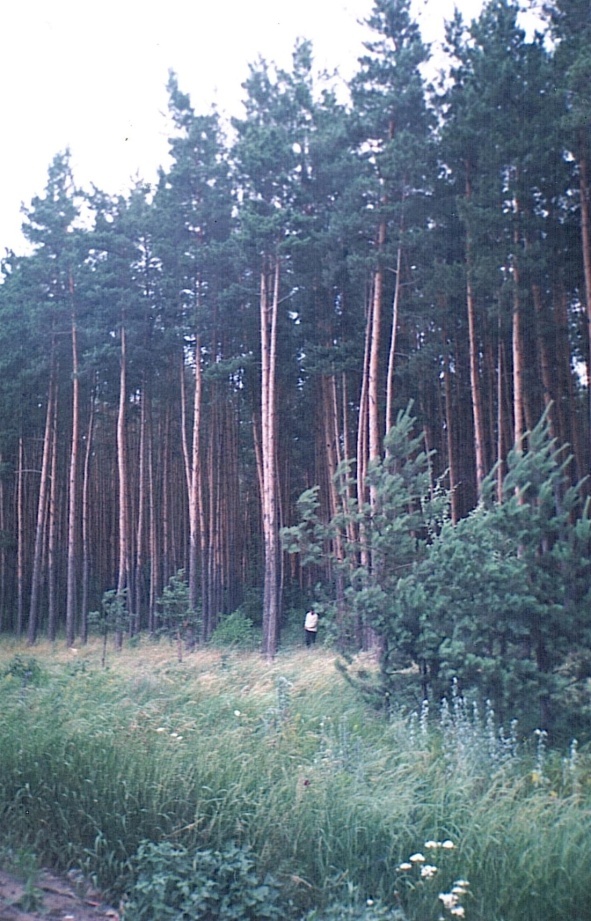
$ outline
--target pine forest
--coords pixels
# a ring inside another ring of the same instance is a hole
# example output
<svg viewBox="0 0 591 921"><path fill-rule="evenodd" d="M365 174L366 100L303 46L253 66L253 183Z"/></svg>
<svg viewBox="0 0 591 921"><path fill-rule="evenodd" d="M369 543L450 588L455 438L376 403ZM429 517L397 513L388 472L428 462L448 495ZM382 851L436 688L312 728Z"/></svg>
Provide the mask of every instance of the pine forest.
<svg viewBox="0 0 591 921"><path fill-rule="evenodd" d="M490 0L472 24L457 16L446 25L445 56L434 59L405 0L374 0L364 51L347 86L315 70L312 44L300 40L287 71L261 59L251 65L244 83L244 115L229 122L213 108L199 115L173 70L168 80L169 160L153 185L138 180L124 197L77 188L67 149L50 163L44 191L23 208L27 255L5 254L0 293L0 629L34 643L39 637L82 643L98 621L119 641L177 618L175 629L205 643L230 616L249 619L260 632L263 654L274 657L287 624L315 602L340 649L381 648L386 675L398 656L419 662L426 685L472 667L481 675L519 659L544 676L536 697L543 713L565 668L586 679L591 643L585 610L590 592L588 482L591 457L591 238L590 203L591 21L588 0L557 0L547 3ZM536 34L522 25L522 11L537 10Z"/></svg>

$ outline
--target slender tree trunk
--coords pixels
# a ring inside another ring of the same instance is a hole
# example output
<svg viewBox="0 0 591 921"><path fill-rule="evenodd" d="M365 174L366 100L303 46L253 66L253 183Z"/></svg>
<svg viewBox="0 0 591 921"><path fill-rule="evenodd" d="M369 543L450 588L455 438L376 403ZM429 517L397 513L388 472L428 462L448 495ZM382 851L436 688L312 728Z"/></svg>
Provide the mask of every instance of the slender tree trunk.
<svg viewBox="0 0 591 921"><path fill-rule="evenodd" d="M170 404L165 407L161 428L161 558L160 562L161 568L161 581L163 585L167 583L171 575L172 543L170 497L169 493L170 485L171 454L170 449L171 433Z"/></svg>
<svg viewBox="0 0 591 921"><path fill-rule="evenodd" d="M90 470L93 447L94 424L96 396L94 390L91 393L83 468L82 497L82 577L81 604L81 638L83 643L87 644L88 636L89 583L90 579Z"/></svg>
<svg viewBox="0 0 591 921"><path fill-rule="evenodd" d="M56 413L54 416L52 432L51 461L47 529L47 577L48 599L48 637L51 642L55 641L57 633L58 621L57 590L57 529L58 507L58 468L57 447L58 435Z"/></svg>
<svg viewBox="0 0 591 921"><path fill-rule="evenodd" d="M160 588L159 575L160 570L159 563L158 520L156 506L154 456L154 426L152 414L150 412L150 433L148 451L149 526L149 546L150 568L149 602L148 625L151 634L156 630L156 604Z"/></svg>
<svg viewBox="0 0 591 921"><path fill-rule="evenodd" d="M191 487L191 461L189 452L188 433L188 421L186 386L186 378L185 374L186 368L183 347L179 351L179 378L180 390L181 412L181 444L182 450L188 502L190 501Z"/></svg>
<svg viewBox="0 0 591 921"><path fill-rule="evenodd" d="M262 510L264 553L263 638L263 652L269 659L276 654L279 639L280 605L278 514L277 452L276 447L276 358L280 271L279 257L267 257L261 276L260 309L262 375L261 382L261 450L263 487L262 500Z"/></svg>
<svg viewBox="0 0 591 921"><path fill-rule="evenodd" d="M473 285L472 254L472 247L471 234L468 227L466 241L466 297L468 322L470 378L476 461L476 479L478 496L480 494L487 470L485 451L485 438L479 363L479 348L477 330L475 300ZM466 199L470 202L472 194L469 172L466 181Z"/></svg>
<svg viewBox="0 0 591 921"><path fill-rule="evenodd" d="M342 509L342 499L337 489L337 470L341 459L339 455L339 435L336 385L335 376L321 378L322 392L324 444L329 490L329 518L334 518ZM343 564L345 556L342 532L337 528L334 541L334 554L336 559L335 586L337 613L337 624L339 632L339 643L343 649L346 645L345 603L343 571Z"/></svg>
<svg viewBox="0 0 591 921"><path fill-rule="evenodd" d="M444 362L444 387L445 409L445 421L450 489L451 503L451 517L454 524L459 520L459 505L458 482L456 465L454 437L455 425L455 416L453 402L449 349L445 327L442 331Z"/></svg>
<svg viewBox="0 0 591 921"><path fill-rule="evenodd" d="M496 489L497 501L501 504L503 497L503 486L505 471L505 446L504 429L505 431L504 406L505 401L504 394L504 367L505 363L504 358L504 345L500 328L501 324L499 316L498 356L497 361L497 452L496 479Z"/></svg>
<svg viewBox="0 0 591 921"><path fill-rule="evenodd" d="M48 392L41 472L38 498L32 573L27 638L28 645L34 645L37 636L43 550L43 541L47 512L49 492L49 480L51 459L52 439L57 400L57 374L54 360L52 356Z"/></svg>
<svg viewBox="0 0 591 921"><path fill-rule="evenodd" d="M392 326L389 351L387 375L385 425L385 434L387 434L394 424L394 382L395 364L401 288L402 242L400 240L397 251L395 286L392 307ZM400 235L402 235L403 226L401 218Z"/></svg>
<svg viewBox="0 0 591 921"><path fill-rule="evenodd" d="M141 617L143 598L142 590L145 561L146 499L147 491L146 476L146 432L149 397L147 383L144 375L141 397L140 418L140 432L138 454L138 501L136 533L134 587L133 619L130 628L132 633L137 633L141 628Z"/></svg>
<svg viewBox="0 0 591 921"><path fill-rule="evenodd" d="M25 537L24 506L24 445L22 434L19 438L18 457L16 510L17 518L17 611L16 634L19 639L22 635L24 627L24 601Z"/></svg>
<svg viewBox="0 0 591 921"><path fill-rule="evenodd" d="M72 369L72 427L69 476L68 503L67 566L66 589L66 642L68 647L73 646L76 629L76 591L78 535L78 462L79 440L79 368L77 320L75 310L73 280L70 275L70 296L72 304L71 325Z"/></svg>
<svg viewBox="0 0 591 921"><path fill-rule="evenodd" d="M542 295L539 285L535 284L532 287L532 296L537 319L537 345L540 358L540 365L543 389L543 398L545 410L548 415L548 419L551 437L555 438L558 436L556 414L556 408L553 398L553 389L554 385L550 358L547 345L547 339L544 327L544 315Z"/></svg>
<svg viewBox="0 0 591 921"><path fill-rule="evenodd" d="M126 331L123 323L121 327L120 361L119 403L117 421L117 461L118 483L118 567L117 594L120 606L124 609L127 603L126 594L129 587L129 526L127 452L126 425L127 381ZM117 624L116 641L118 648L122 645L123 638L121 625Z"/></svg>
<svg viewBox="0 0 591 921"><path fill-rule="evenodd" d="M382 316L384 271L383 266L379 263L374 274L373 293L371 316L370 349L368 371L368 419L369 441L369 462L381 458L382 445L380 419L380 376L379 372L382 330ZM377 258L381 260L386 238L386 223L384 219L379 225L377 245ZM373 506L375 502L374 489L370 489L370 501Z"/></svg>
<svg viewBox="0 0 591 921"><path fill-rule="evenodd" d="M204 567L202 563L204 547L203 542L204 528L202 522L203 513L202 477L201 436L202 392L203 394L201 359L201 337L197 335L195 345L195 371L192 440L189 471L189 604L192 610L197 610L198 606L199 572L200 561L202 572Z"/></svg>
<svg viewBox="0 0 591 921"><path fill-rule="evenodd" d="M364 353L359 410L356 453L356 460L357 498L360 508L367 498L366 487L366 476L368 452L368 432L369 400L368 396L369 386L369 368L371 345L372 312L373 308L372 303L373 298L371 296L368 301L364 348Z"/></svg>
<svg viewBox="0 0 591 921"><path fill-rule="evenodd" d="M520 278L519 267L517 259L517 247L520 241L516 230L514 240L516 250L513 268L513 283L512 340L513 378L513 410L514 432L514 448L519 451L523 449L523 439L525 431L524 392L524 355L523 338L521 326L521 301L519 288Z"/></svg>

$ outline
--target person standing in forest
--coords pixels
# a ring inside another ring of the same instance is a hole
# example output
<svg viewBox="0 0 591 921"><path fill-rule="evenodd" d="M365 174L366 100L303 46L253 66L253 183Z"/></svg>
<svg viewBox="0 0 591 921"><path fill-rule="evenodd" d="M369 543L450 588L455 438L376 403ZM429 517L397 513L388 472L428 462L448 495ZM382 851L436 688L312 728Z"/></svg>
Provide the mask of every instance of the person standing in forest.
<svg viewBox="0 0 591 921"><path fill-rule="evenodd" d="M309 647L315 644L317 635L319 618L317 613L311 609L306 614L304 626L306 646Z"/></svg>

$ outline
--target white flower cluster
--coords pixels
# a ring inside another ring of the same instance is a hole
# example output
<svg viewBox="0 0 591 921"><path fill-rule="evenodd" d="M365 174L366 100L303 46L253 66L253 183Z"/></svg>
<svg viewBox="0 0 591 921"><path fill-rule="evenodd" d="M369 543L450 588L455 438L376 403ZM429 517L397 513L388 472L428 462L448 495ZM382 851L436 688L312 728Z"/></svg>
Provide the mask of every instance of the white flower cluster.
<svg viewBox="0 0 591 921"><path fill-rule="evenodd" d="M426 863L426 857L420 851L411 855L407 861L400 864L397 869L405 872L413 869L413 866L421 866L420 872L422 877L427 878L434 876L437 871L437 867L430 864ZM425 849L432 850L440 849L451 850L455 848L455 844L448 839L442 842L432 840L425 842Z"/></svg>
<svg viewBox="0 0 591 921"><path fill-rule="evenodd" d="M169 733L169 737L177 741L181 741L184 737L182 735L174 731ZM164 733L169 731L165 727L161 726L154 730L160 734Z"/></svg>
<svg viewBox="0 0 591 921"><path fill-rule="evenodd" d="M455 844L451 840L447 839L442 842L430 840L425 843L425 848L430 849L436 849L441 848L445 850L452 850L455 848Z"/></svg>
<svg viewBox="0 0 591 921"><path fill-rule="evenodd" d="M465 908L461 903L462 898L466 895L469 890L469 882L466 880L457 880L454 884L450 892L439 894L439 899L442 903L443 907L452 917L465 918Z"/></svg>
<svg viewBox="0 0 591 921"><path fill-rule="evenodd" d="M469 892L469 884L467 880L456 880L450 892L440 893L439 898L443 908L452 918L465 918L465 909L462 904L462 898ZM407 860L398 865L398 870L406 874L415 869L419 872L421 879L428 880L436 876L438 869L434 864L430 863L422 852L415 852ZM452 851L456 846L451 840L447 839L443 841L430 840L425 842L424 849L430 851Z"/></svg>

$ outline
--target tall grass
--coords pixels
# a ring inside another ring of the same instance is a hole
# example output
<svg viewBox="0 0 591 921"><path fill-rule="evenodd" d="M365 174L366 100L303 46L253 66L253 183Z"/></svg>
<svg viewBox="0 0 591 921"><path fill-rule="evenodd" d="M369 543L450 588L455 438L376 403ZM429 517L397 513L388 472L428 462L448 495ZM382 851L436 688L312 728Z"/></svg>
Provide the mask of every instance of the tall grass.
<svg viewBox="0 0 591 921"><path fill-rule="evenodd" d="M461 876L472 884L466 917L488 921L536 921L549 915L557 921L591 920L590 766L584 751L563 755L519 748L512 732L500 735L490 713L480 716L455 697L441 713L385 721L365 708L334 667L334 657L321 650L288 652L267 665L255 654L196 651L177 663L174 649L147 643L110 657L107 670L100 667L100 648L91 646L75 655L40 645L32 652L41 670L31 678L9 665L17 654L24 659L32 654L13 645L0 650L0 813L5 848L30 847L41 862L62 869L79 868L112 894L121 894L129 884L131 861L141 841L167 840L195 848L220 848L231 841L252 847L261 872L272 871L299 912L351 896L403 905L407 916L421 921L439 916L437 893ZM453 841L435 880L406 885L398 866L428 840Z"/></svg>

